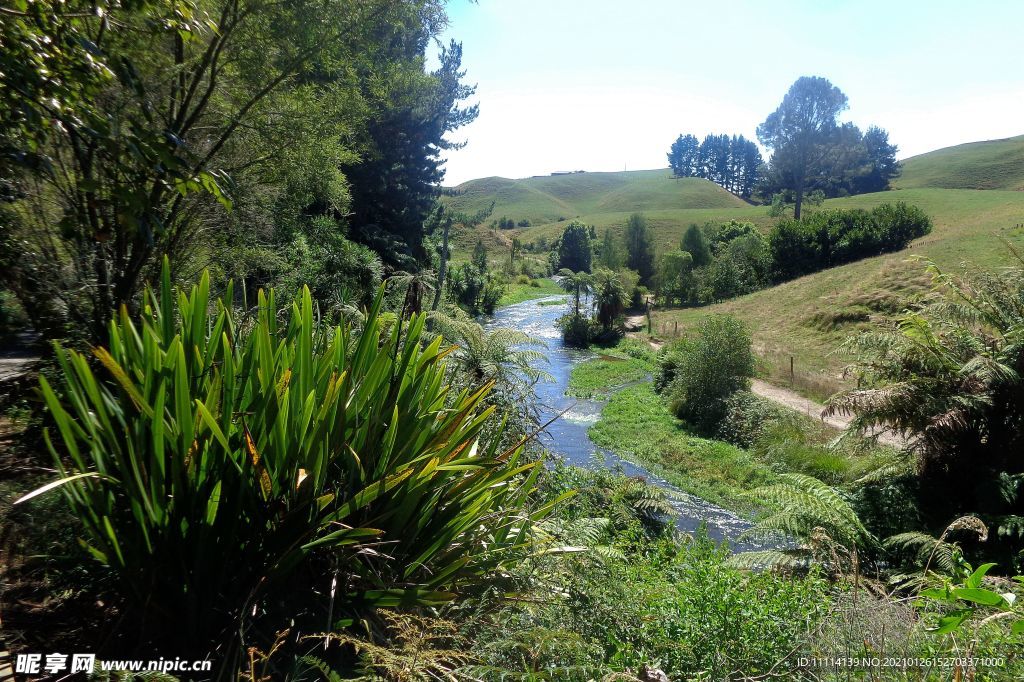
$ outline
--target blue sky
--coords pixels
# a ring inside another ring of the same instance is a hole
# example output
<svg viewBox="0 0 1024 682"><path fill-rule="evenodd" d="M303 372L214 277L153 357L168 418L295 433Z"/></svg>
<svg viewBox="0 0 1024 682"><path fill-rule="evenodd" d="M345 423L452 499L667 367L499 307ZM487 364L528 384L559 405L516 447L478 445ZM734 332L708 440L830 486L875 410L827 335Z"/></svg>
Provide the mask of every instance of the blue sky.
<svg viewBox="0 0 1024 682"><path fill-rule="evenodd" d="M692 2L681 0L487 0L451 0L448 36L463 42L467 82L478 84L479 119L451 137L470 141L464 149L449 153L445 185L485 176L522 177L559 170L620 170L664 167L666 150L677 134L739 133L754 139L757 125L776 108L791 83L801 75L825 76L848 95L851 107L842 119L885 128L904 157L963 142L1024 134L1024 0L907 2L903 1Z"/></svg>

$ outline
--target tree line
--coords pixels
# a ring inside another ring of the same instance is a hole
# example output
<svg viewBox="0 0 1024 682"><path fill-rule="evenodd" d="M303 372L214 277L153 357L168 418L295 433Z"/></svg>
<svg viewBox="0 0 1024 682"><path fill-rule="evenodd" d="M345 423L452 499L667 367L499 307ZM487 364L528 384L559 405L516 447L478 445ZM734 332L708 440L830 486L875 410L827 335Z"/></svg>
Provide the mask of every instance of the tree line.
<svg viewBox="0 0 1024 682"><path fill-rule="evenodd" d="M662 254L658 261L656 288L660 299L670 305L707 305L748 293L804 275L853 261L903 249L913 240L930 233L932 225L930 218L917 207L898 202L894 204L882 204L869 212L860 209L818 211L803 220L790 219L781 221L764 236L753 224L734 221L690 226L683 235L679 249Z"/></svg>
<svg viewBox="0 0 1024 682"><path fill-rule="evenodd" d="M824 77L802 77L793 84L780 105L757 127L757 139L773 153L765 164L756 144L740 135L707 135L702 142L692 134L681 135L673 142L666 156L675 177L703 177L744 198L757 197L763 201L792 204L794 217L799 220L806 196L813 192L828 198L886 190L901 170L896 157L899 148L889 142L888 132L874 125L863 131L852 123L838 123L838 116L848 108L848 97Z"/></svg>
<svg viewBox="0 0 1024 682"><path fill-rule="evenodd" d="M794 218L799 219L805 195L818 189L829 197L880 191L887 189L891 180L899 175L900 167L896 159L897 147L889 143L887 131L872 125L864 134L852 123L838 124L838 116L848 108L848 97L828 80L820 77L801 77L790 88L779 107L758 126L757 135L760 143L773 151L760 188L761 197L770 197L780 192L794 204Z"/></svg>
<svg viewBox="0 0 1024 682"><path fill-rule="evenodd" d="M707 135L701 143L694 134L681 135L673 142L667 155L670 166L675 177L699 177L712 181L733 193L743 197L750 197L757 185L763 160L756 144L740 135Z"/></svg>
<svg viewBox="0 0 1024 682"><path fill-rule="evenodd" d="M385 273L429 267L433 255L428 222L444 172L440 153L457 147L446 135L475 119L477 107L460 105L474 90L463 82L461 45L452 41L441 49L437 69L424 69L426 51L447 25L443 1L305 0L294 3L267 3L260 0L215 0L125 3L42 0L6 12L0 30L0 252L0 283L20 304L29 324L46 337L102 338L110 311L126 304L133 311L142 284L157 275L161 254L168 254L175 274L189 278L205 267L241 282L241 298L273 283L292 293L301 278L327 310L352 301L366 304Z"/></svg>

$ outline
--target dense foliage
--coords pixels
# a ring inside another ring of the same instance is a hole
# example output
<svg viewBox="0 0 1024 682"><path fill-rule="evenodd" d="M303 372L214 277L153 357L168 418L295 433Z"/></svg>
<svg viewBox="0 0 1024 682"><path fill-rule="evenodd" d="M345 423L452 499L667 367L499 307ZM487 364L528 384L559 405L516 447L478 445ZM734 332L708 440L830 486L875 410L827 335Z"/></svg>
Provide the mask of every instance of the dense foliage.
<svg viewBox="0 0 1024 682"><path fill-rule="evenodd" d="M707 316L700 322L693 337L681 339L670 346L662 358L657 383L670 402L673 412L700 432L712 434L727 413L729 398L737 391L749 388L749 381L754 372L754 358L749 334L736 319L726 316Z"/></svg>
<svg viewBox="0 0 1024 682"><path fill-rule="evenodd" d="M123 312L109 324L109 346L95 349L96 366L83 354L57 347L60 371L54 384L42 378L42 390L55 426L51 450L63 478L37 492L59 486L82 525L84 542L96 559L116 573L126 609L123 627L135 629L139 641L165 651L202 653L224 645L222 664L230 667L249 628L283 628L290 620L310 632L378 606L439 603L487 579L528 545L536 514L523 510L539 473L539 463L520 463L520 448L499 449L500 430L485 444L479 438L493 408L483 408L490 384L452 394L446 381L443 339L421 344L424 316L389 325L380 313L381 293L358 331L318 325L310 292L304 288L282 321L274 292L261 293L253 321L238 319L225 298L209 309L209 281L205 274L189 294L173 290L166 265L160 292L148 294L138 323ZM288 593L290 605L281 613L278 598ZM374 547L387 547L385 561Z"/></svg>
<svg viewBox="0 0 1024 682"><path fill-rule="evenodd" d="M763 161L756 143L739 135L707 135L700 144L695 136L690 134L679 136L672 144L667 155L669 164L675 177L698 177L707 179L742 197L749 197L757 186Z"/></svg>
<svg viewBox="0 0 1024 682"><path fill-rule="evenodd" d="M594 229L574 219L563 231L557 243L557 269L565 269L575 272L581 272L590 273L592 264L592 246L590 233Z"/></svg>
<svg viewBox="0 0 1024 682"><path fill-rule="evenodd" d="M759 192L767 198L781 192L792 195L795 219L800 219L805 195L816 189L828 196L838 196L886 190L891 179L899 174L899 165L896 159L897 148L888 142L888 133L874 125L865 133L851 123L839 124L837 118L848 106L848 97L824 77L800 77L790 88L779 107L758 126L757 134L760 142L772 151L768 167L761 180Z"/></svg>
<svg viewBox="0 0 1024 682"><path fill-rule="evenodd" d="M923 482L918 500L931 531L937 532L958 515L975 512L998 531L985 554L1004 565L1021 568L1024 548L1024 466L1019 455L1024 449L1024 354L1020 341L1024 328L1024 270L1019 266L997 273L977 273L955 278L930 265L936 287L934 298L904 315L890 327L873 330L851 340L846 347L853 355L860 387L843 392L830 401L829 410L853 413L855 429L890 428L909 436L917 458L917 471Z"/></svg>
<svg viewBox="0 0 1024 682"><path fill-rule="evenodd" d="M160 254L168 254L177 273L188 277L207 265L243 282L242 292L251 298L260 284L284 284L296 268L306 269L315 294L365 303L377 286L371 275L338 282L333 273L353 259L378 270L366 253L348 247L348 238L369 245L386 264L412 270L427 262L421 234L442 174L439 152L451 146L444 135L472 120L477 111L457 106L472 90L460 83L461 48L455 43L443 50L437 72L424 72L426 49L447 23L441 4L431 1L312 0L282 4L257 1L144 2L32 2L4 14L0 83L2 209L0 213L0 276L41 334L58 338L77 335L101 341L109 314L123 303L132 311L142 284L158 274Z"/></svg>
<svg viewBox="0 0 1024 682"><path fill-rule="evenodd" d="M847 210L834 209L818 211L800 221L787 219L776 225L768 235L768 248L772 281L778 282L857 260L903 249L913 240L931 232L932 224L930 218L918 208L901 202L879 205L869 212L857 209Z"/></svg>

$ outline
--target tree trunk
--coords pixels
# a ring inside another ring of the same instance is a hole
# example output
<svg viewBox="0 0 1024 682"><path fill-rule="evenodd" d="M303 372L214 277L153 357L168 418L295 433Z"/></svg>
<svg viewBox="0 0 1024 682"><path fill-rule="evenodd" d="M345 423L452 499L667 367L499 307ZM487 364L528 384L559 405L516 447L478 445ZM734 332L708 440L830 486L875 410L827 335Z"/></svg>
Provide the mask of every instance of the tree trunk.
<svg viewBox="0 0 1024 682"><path fill-rule="evenodd" d="M804 189L801 181L796 189L796 195L794 213L794 219L800 220L801 214L801 209L803 198Z"/></svg>

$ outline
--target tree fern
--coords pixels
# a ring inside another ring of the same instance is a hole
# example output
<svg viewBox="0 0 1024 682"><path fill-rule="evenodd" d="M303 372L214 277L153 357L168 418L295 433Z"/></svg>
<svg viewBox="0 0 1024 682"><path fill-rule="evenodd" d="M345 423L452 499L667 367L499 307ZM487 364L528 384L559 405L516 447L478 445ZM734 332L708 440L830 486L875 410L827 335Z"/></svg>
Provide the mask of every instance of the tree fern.
<svg viewBox="0 0 1024 682"><path fill-rule="evenodd" d="M855 567L857 550L875 546L876 540L864 526L850 504L835 490L813 477L800 474L782 474L778 483L750 491L749 496L767 504L771 508L744 536L780 540L788 537L796 542L796 546L775 550L737 554L729 560L733 566L769 565L780 568L792 568L805 566L812 562L824 564L834 572L844 572Z"/></svg>
<svg viewBox="0 0 1024 682"><path fill-rule="evenodd" d="M942 518L930 519L933 528L946 521L946 514L962 514L989 509L1007 558L1020 551L1024 534L1019 533L1020 524L1014 520L1024 500L1019 486L1007 492L1004 480L1024 471L1020 453L1024 451L1024 267L1020 254L1007 245L1018 264L997 272L968 272L954 276L927 262L934 286L930 297L889 324L858 335L843 346L852 357L858 388L839 393L828 402L827 412L853 414L852 429L862 432L888 427L906 436L916 456L916 472L924 481L921 492L932 499L922 507L941 509Z"/></svg>

